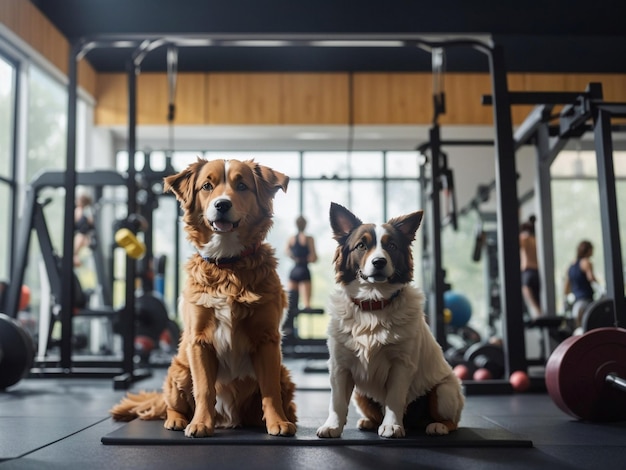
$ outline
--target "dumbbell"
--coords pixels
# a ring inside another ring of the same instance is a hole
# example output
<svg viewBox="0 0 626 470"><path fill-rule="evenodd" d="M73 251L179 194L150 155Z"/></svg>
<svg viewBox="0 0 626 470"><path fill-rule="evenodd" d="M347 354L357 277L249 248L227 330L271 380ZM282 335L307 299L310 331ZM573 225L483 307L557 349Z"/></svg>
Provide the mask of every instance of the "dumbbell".
<svg viewBox="0 0 626 470"><path fill-rule="evenodd" d="M505 371L504 362L504 353L502 347L489 343L477 343L471 346L465 351L464 358L465 362L474 366L473 378L477 380L498 379L503 377Z"/></svg>

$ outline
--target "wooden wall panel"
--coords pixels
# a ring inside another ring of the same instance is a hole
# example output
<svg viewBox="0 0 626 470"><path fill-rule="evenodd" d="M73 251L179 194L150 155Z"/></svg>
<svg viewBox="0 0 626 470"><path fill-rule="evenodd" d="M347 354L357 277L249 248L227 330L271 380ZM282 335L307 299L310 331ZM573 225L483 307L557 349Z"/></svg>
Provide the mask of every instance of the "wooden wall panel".
<svg viewBox="0 0 626 470"><path fill-rule="evenodd" d="M429 122L432 117L432 77L430 73L391 73L389 77L390 94L389 109L390 122L387 124L413 124L419 122Z"/></svg>
<svg viewBox="0 0 626 470"><path fill-rule="evenodd" d="M202 73L179 73L177 79L175 102L176 107L175 112L175 124L187 125L190 124L205 124L204 118L208 102L206 82L206 74ZM168 117L165 113L164 120Z"/></svg>
<svg viewBox="0 0 626 470"><path fill-rule="evenodd" d="M390 107L389 74L383 73L357 73L353 75L353 120L355 124L378 124L385 123L390 121Z"/></svg>
<svg viewBox="0 0 626 470"><path fill-rule="evenodd" d="M97 76L96 72L91 65L84 59L78 62L78 80L79 86L83 88L87 93L94 97L96 96Z"/></svg>
<svg viewBox="0 0 626 470"><path fill-rule="evenodd" d="M138 76L137 81L137 121L138 125L150 125L163 124L167 122L168 104L169 99L168 94L168 86L166 74L160 73L143 73Z"/></svg>
<svg viewBox="0 0 626 470"><path fill-rule="evenodd" d="M444 78L444 84L446 112L440 119L440 124L460 124L491 125L493 122L493 109L489 106L483 106L481 103L483 94L491 94L491 82L488 74L468 73L447 73Z"/></svg>
<svg viewBox="0 0 626 470"><path fill-rule="evenodd" d="M281 114L280 121L284 124L322 124L326 125L341 124L348 122L349 111L348 100L348 73L290 73L281 75Z"/></svg>
<svg viewBox="0 0 626 470"><path fill-rule="evenodd" d="M128 98L127 87L127 78L126 74L114 73L98 73L96 83L96 97L97 103L95 117L95 124L105 126L122 125L127 123Z"/></svg>
<svg viewBox="0 0 626 470"><path fill-rule="evenodd" d="M180 73L178 78L176 102L176 124L265 125L339 125L349 122L348 74L302 74ZM428 125L432 119L432 80L429 73L357 73L353 75L354 121L357 125ZM440 117L440 123L450 125L492 125L492 107L481 105L482 95L491 93L491 83L488 74L462 74L450 73L445 76L446 114ZM590 81L600 81L604 86L605 100L626 103L626 75L585 75L509 74L508 83L510 91L582 91ZM145 124L165 124L167 115L167 81L165 73L141 74L138 81L138 108L139 122ZM98 96L97 123L106 125L126 123L126 74L98 74ZM512 109L513 122L517 125L522 123L533 107L516 105Z"/></svg>
<svg viewBox="0 0 626 470"><path fill-rule="evenodd" d="M425 73L357 73L353 75L354 119L355 124L369 125L384 124L412 124L420 122L428 122L432 116L432 82L429 74Z"/></svg>
<svg viewBox="0 0 626 470"><path fill-rule="evenodd" d="M272 125L281 124L280 88L281 84L280 74L276 73L213 73L208 75L207 86L208 105L204 122L211 124L255 124Z"/></svg>

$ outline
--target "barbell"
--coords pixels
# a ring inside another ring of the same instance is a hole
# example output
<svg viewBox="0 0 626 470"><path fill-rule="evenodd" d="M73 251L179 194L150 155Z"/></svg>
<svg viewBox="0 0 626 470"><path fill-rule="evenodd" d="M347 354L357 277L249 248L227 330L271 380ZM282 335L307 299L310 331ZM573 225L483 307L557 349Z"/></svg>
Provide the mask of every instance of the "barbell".
<svg viewBox="0 0 626 470"><path fill-rule="evenodd" d="M549 395L559 408L570 415L582 420L591 421L619 421L626 420L626 329L609 327L594 329L582 335L569 337L556 347L546 364L545 381Z"/></svg>

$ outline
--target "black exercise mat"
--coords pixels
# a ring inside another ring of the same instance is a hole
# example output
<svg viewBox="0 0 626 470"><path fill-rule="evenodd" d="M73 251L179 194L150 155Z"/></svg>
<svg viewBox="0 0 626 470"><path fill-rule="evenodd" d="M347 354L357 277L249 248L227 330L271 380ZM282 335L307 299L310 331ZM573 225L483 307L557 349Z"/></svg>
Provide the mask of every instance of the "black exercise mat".
<svg viewBox="0 0 626 470"><path fill-rule="evenodd" d="M314 427L299 426L296 436L290 437L271 436L261 429L217 429L211 438L187 438L182 431L170 431L163 428L163 421L144 421L137 419L102 437L101 443L111 445L262 445L307 446L382 445L401 447L532 447L532 441L519 437L500 427L460 427L457 431L445 436L428 436L424 434L410 434L403 438L381 438L374 432L366 432L346 427L341 438L318 438Z"/></svg>

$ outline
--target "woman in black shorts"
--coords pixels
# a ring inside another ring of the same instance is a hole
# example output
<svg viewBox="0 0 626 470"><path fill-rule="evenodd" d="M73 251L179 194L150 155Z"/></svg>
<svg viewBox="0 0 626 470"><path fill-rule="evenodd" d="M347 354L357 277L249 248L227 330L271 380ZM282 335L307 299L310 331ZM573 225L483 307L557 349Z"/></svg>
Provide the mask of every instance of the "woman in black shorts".
<svg viewBox="0 0 626 470"><path fill-rule="evenodd" d="M287 290L299 292L302 303L305 308L310 308L311 294L311 276L308 264L317 260L315 246L313 237L306 235L305 230L307 222L303 216L299 216L296 220L297 234L289 238L287 246L287 253L289 257L295 261L295 265L292 269L289 275Z"/></svg>

